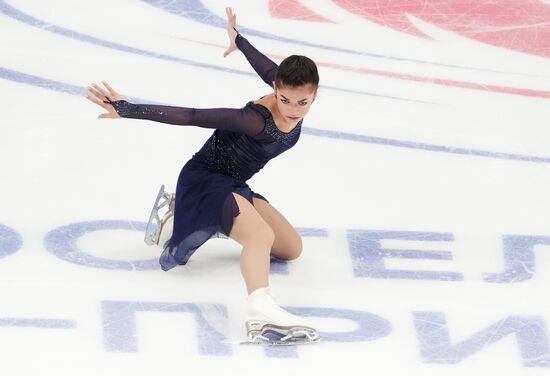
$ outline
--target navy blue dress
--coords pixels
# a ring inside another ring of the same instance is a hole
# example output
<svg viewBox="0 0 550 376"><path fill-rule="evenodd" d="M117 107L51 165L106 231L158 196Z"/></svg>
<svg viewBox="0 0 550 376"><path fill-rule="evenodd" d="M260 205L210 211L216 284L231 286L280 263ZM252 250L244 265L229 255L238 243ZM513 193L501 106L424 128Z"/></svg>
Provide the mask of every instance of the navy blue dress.
<svg viewBox="0 0 550 376"><path fill-rule="evenodd" d="M173 236L164 246L164 250L160 258L160 264L163 270L168 270L178 265L184 265L198 248L211 238L228 238L235 218L240 212L232 192L239 194L253 204L253 196L268 201L263 196L252 191L246 181L265 166L268 161L294 146L299 139L302 120L289 132L283 132L277 128L272 115L268 108L250 101L241 109L223 108L201 109L143 104L133 104L123 100L111 102L121 117L143 119L178 125L190 125L216 129L200 150L183 166L177 182ZM271 87L279 66L255 49L245 38L238 34L236 40L237 47L241 50L259 76Z"/></svg>

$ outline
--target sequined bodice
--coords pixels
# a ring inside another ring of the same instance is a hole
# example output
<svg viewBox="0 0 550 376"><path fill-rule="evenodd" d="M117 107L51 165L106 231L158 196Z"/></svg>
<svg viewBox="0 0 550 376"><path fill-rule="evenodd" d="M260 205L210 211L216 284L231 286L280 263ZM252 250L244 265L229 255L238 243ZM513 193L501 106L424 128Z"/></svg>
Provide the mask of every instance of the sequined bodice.
<svg viewBox="0 0 550 376"><path fill-rule="evenodd" d="M193 160L205 163L209 170L225 174L244 181L249 179L264 167L267 162L295 145L299 138L301 131L301 121L288 133L278 130L270 111L262 105L251 102L246 105L259 113L264 117L264 127L260 133L252 136L227 130L217 129L198 152L193 156Z"/></svg>

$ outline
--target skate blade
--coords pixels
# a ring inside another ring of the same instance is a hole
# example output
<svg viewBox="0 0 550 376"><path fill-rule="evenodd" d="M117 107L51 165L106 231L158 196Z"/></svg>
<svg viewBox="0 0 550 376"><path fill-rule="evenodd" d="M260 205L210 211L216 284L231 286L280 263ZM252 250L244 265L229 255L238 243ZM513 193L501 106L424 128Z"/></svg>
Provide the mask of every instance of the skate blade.
<svg viewBox="0 0 550 376"><path fill-rule="evenodd" d="M162 220L159 215L159 210L164 207L168 205L168 214L171 209L173 211L174 204L173 195L171 195L164 190L165 185L162 185L157 196L152 209L146 228L145 233L144 242L149 245L158 245L159 243L160 234L162 230L164 225L170 216L165 215Z"/></svg>
<svg viewBox="0 0 550 376"><path fill-rule="evenodd" d="M156 243L160 246L164 248L165 244L171 239L173 232L174 218L172 212L167 212L161 221L159 234Z"/></svg>
<svg viewBox="0 0 550 376"><path fill-rule="evenodd" d="M294 338L285 340L279 339L271 339L266 337L264 338L257 338L246 341L240 342L241 345L252 345L275 346L294 346L315 344L321 342L320 336L315 339L310 339L306 337Z"/></svg>
<svg viewBox="0 0 550 376"><path fill-rule="evenodd" d="M314 329L307 327L287 327L272 325L264 325L262 330L256 330L248 331L249 340L241 343L242 344L253 344L277 346L299 345L312 344L320 342L321 338L318 332Z"/></svg>

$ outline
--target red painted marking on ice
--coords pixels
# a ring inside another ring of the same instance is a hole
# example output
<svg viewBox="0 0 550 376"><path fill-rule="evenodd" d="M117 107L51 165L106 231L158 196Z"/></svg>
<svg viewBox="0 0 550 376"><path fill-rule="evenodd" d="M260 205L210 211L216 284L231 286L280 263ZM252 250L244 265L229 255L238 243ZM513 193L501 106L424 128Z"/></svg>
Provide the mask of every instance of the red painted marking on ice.
<svg viewBox="0 0 550 376"><path fill-rule="evenodd" d="M550 6L538 0L503 0L495 1L463 0L441 0L437 1L421 0L394 1L390 0L332 0L337 4L350 12L361 16L373 22L404 32L418 36L426 36L409 21L406 14L409 14L447 30L455 32L465 37L496 46L550 58Z"/></svg>
<svg viewBox="0 0 550 376"><path fill-rule="evenodd" d="M327 63L317 63L317 65L337 69L356 72L405 80L447 86L499 93L520 95L524 96L546 98L550 98L550 92L537 90L525 89L478 83L452 80L427 77L383 71L365 68L359 68L340 65Z"/></svg>
<svg viewBox="0 0 550 376"><path fill-rule="evenodd" d="M327 19L319 15L303 5L297 0L269 0L269 11L272 16L276 18L291 19L305 21L323 22L328 23L333 23L333 21Z"/></svg>
<svg viewBox="0 0 550 376"><path fill-rule="evenodd" d="M537 90L517 88L477 83L418 76L372 69L348 66L339 64L327 63L316 61L316 65L320 66L335 69L392 78L411 81L461 88L507 94L513 94L531 97L550 98L550 92ZM228 46L198 41L185 38L178 38L194 43L211 46L225 50ZM283 60L286 56L268 54L264 54L273 59Z"/></svg>

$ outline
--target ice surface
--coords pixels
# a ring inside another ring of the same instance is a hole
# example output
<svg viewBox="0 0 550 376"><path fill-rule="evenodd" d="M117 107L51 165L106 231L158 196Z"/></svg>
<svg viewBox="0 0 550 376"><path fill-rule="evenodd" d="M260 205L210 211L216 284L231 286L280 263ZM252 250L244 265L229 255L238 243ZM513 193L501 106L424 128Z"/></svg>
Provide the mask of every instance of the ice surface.
<svg viewBox="0 0 550 376"><path fill-rule="evenodd" d="M550 302L548 293L550 262L550 66L549 53L550 5L547 1L474 2L281 0L222 3L211 0L46 1L0 0L0 92L2 107L0 147L0 345L2 374L111 375L190 374L333 374L350 365L348 374L463 375L470 371L506 375L538 375L550 368ZM130 120L98 120L101 109L85 99L87 85L105 80L130 100L193 107L239 107L270 92L238 51L226 58L225 5L236 10L238 27L251 43L278 63L289 54L304 54L317 61L322 82L318 98L304 122L301 140L293 149L274 160L248 182L253 190L263 195L296 226L304 241L304 254L294 262L272 262L271 285L281 305L316 322L325 341L313 346L271 349L238 346L245 337L244 321L246 291L239 270L239 245L231 240L213 239L198 250L187 265L163 273L157 263L160 251L143 244L144 224L160 183L173 191L180 169L210 135L210 130Z"/></svg>

